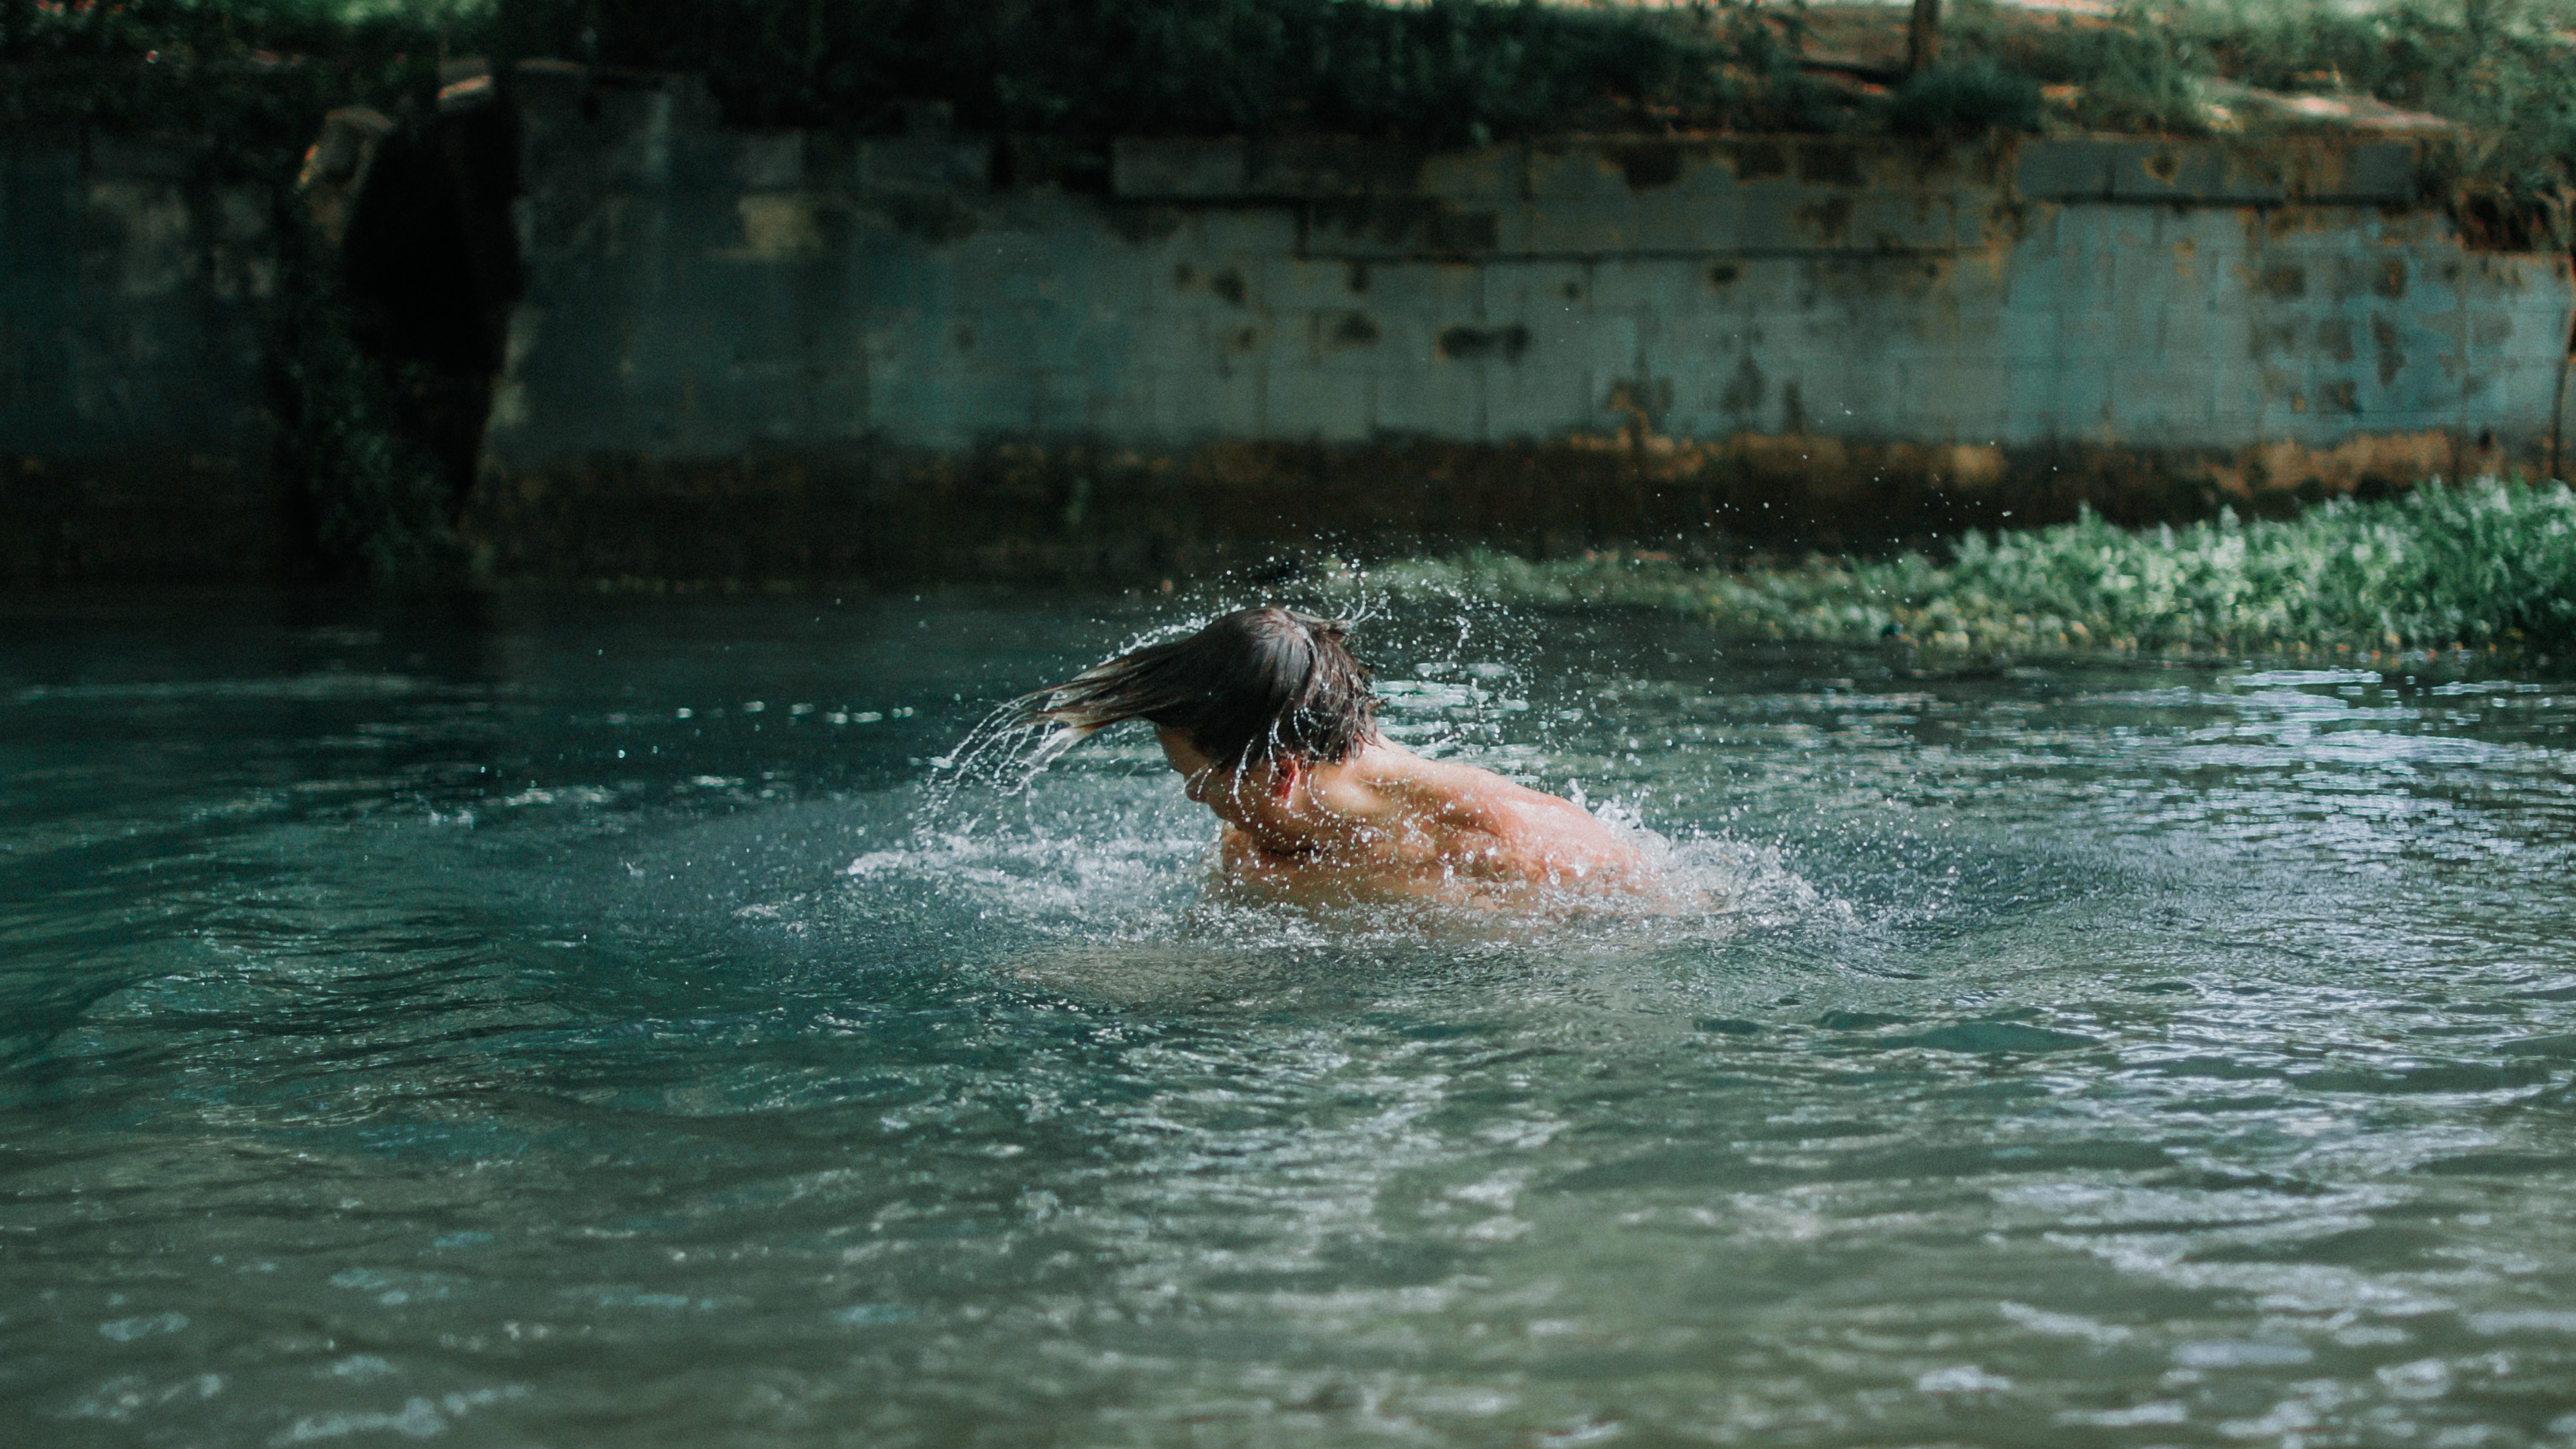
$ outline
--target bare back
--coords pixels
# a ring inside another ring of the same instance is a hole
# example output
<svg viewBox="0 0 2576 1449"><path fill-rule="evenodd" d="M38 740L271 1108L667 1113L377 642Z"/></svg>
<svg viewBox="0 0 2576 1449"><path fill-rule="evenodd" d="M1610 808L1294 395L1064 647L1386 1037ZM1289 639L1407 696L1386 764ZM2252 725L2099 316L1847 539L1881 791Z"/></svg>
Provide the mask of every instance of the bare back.
<svg viewBox="0 0 2576 1449"><path fill-rule="evenodd" d="M1224 832L1221 868L1229 883L1267 896L1320 899L1439 899L1496 905L1544 893L1632 893L1654 889L1640 854L1581 807L1470 766L1424 759L1389 743L1373 742L1318 793L1348 805L1357 825L1328 840L1277 843L1275 834L1229 822Z"/></svg>

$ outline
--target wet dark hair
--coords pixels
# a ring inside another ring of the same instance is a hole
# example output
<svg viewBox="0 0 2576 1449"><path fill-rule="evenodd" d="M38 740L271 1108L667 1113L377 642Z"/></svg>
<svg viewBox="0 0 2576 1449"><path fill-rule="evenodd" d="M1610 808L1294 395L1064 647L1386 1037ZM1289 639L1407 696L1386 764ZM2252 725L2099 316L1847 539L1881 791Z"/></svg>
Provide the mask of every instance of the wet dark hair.
<svg viewBox="0 0 2576 1449"><path fill-rule="evenodd" d="M1082 735L1134 718L1179 731L1221 768L1238 769L1248 762L1275 757L1339 763L1376 736L1370 671L1348 651L1344 624L1276 606L1262 606L1225 615L1185 638L1137 649L1014 701L1024 720L1056 724Z"/></svg>

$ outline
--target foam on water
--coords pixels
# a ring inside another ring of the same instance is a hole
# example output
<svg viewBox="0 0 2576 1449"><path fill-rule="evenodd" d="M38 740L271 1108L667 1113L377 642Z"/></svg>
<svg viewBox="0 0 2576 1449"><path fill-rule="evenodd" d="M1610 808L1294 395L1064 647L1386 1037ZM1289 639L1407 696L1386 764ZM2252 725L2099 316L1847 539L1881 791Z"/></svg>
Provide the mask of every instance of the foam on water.
<svg viewBox="0 0 2576 1449"><path fill-rule="evenodd" d="M1422 934L1442 940L1562 942L1569 927L1595 941L1623 940L1632 950L1730 937L1749 927L1786 925L1829 909L1827 899L1787 866L1780 849L1705 837L1677 843L1649 828L1635 802L1616 797L1588 802L1579 779L1565 786L1574 800L1641 850L1661 890L1652 896L1539 898L1517 913L1416 903L1314 910L1233 899L1214 878L1214 817L1182 804L1174 817L1175 782L1140 800L1131 781L1161 773L1158 753L1112 742L1143 734L1134 724L1092 744L1093 769L1055 769L1096 731L1030 722L1014 704L991 710L932 764L935 773L913 813L909 842L885 842L853 859L846 874L870 887L971 905L979 918L1055 935L1090 933L1128 945L1217 937L1247 945ZM1322 591L1297 603L1360 628L1378 621L1395 637L1365 643L1411 662L1408 672L1377 678L1382 734L1428 758L1460 758L1525 784L1549 789L1545 747L1512 724L1529 716L1530 620L1474 598L1399 624L1360 574L1339 573L1312 580ZM1177 616L1130 635L1104 658L1188 634L1239 602L1224 579L1200 587ZM1540 723L1539 741L1588 721L1581 706L1561 707ZM1830 903L1841 922L1853 919L1849 904Z"/></svg>
<svg viewBox="0 0 2576 1449"><path fill-rule="evenodd" d="M1717 838L1669 841L1615 800L1595 813L1642 848L1666 887L1661 897L1569 897L1511 913L1426 903L1324 908L1246 900L1216 880L1214 818L1185 799L1168 771L1128 772L1136 760L1109 759L1055 772L1024 790L920 793L732 819L672 835L659 850L620 859L624 872L671 882L670 910L698 914L706 875L691 862L724 858L739 874L729 920L737 928L784 939L804 958L877 961L927 956L951 969L988 971L1074 990L1168 973L1212 978L1220 957L1241 973L1300 968L1312 952L1365 951L1417 959L1584 961L1611 971L1677 950L1715 951L1749 931L1855 934L1864 928L1859 913L1800 877L1781 848Z"/></svg>

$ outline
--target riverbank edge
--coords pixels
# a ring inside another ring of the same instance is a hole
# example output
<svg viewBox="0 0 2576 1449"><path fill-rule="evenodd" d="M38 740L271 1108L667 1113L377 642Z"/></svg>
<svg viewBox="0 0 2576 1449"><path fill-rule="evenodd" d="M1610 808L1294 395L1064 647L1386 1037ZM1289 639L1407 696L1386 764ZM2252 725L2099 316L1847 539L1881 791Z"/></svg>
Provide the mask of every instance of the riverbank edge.
<svg viewBox="0 0 2576 1449"><path fill-rule="evenodd" d="M1085 444L997 445L957 454L880 448L762 452L714 459L603 458L523 470L487 466L455 521L467 580L504 585L640 580L700 588L864 579L890 587L946 581L1131 585L1315 555L1379 558L1495 549L1538 561L1640 551L1704 563L1816 551L1865 557L1938 549L1964 531L2070 522L2085 508L2128 526L2191 521L2231 508L2250 517L2284 517L2325 498L2395 496L2423 477L2541 470L2541 447L2432 434L2358 437L2331 449L2150 450L2079 445L2027 449L1849 441L1797 433L1702 442L1632 434L1504 444L1395 440L1359 445L1223 442L1158 453ZM173 587L296 581L308 575L309 506L284 485L221 457L175 454L98 460L0 459L0 589L87 583Z"/></svg>

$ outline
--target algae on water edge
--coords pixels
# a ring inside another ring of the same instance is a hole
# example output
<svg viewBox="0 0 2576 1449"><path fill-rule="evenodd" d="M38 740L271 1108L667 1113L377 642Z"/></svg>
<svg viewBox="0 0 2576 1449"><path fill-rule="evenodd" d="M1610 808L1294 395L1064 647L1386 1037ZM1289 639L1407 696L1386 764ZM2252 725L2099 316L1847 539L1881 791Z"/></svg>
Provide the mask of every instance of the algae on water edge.
<svg viewBox="0 0 2576 1449"><path fill-rule="evenodd" d="M1796 565L1719 569L1616 554L1537 562L1491 552L1392 562L1372 571L1372 583L1399 597L1468 596L1537 603L1638 605L1698 613L1720 627L1775 637L1830 641L1894 639L1950 650L2276 651L2557 645L2576 635L2576 495L2564 484L2483 479L2448 487L2435 479L2400 497L2378 501L2330 500L2287 520L2241 520L2230 511L2209 522L2134 530L2118 528L2087 510L2076 522L2034 529L1965 534L1945 562L1915 552L1880 561L1812 557Z"/></svg>

